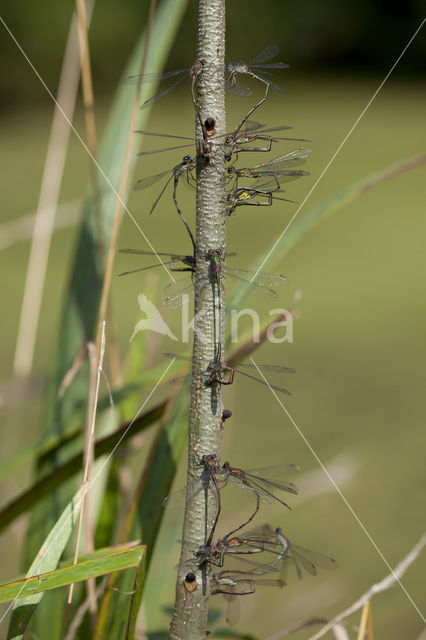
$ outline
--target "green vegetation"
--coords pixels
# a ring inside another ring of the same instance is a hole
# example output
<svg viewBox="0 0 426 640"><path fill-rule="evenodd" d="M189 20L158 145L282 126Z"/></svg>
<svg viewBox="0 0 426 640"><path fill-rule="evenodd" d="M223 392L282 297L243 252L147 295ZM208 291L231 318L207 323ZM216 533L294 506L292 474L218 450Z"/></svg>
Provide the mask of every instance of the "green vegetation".
<svg viewBox="0 0 426 640"><path fill-rule="evenodd" d="M423 435L425 374L422 350L425 306L424 236L426 231L424 167L420 167L393 179L356 198L304 238L277 267L290 280L278 306L293 308L293 292L301 289L300 316L294 323L294 344L264 345L254 360L290 365L298 372L291 380L292 397L285 402L287 409L325 466L337 460L336 483L346 470L350 475L342 484L342 491L392 567L397 564L423 533L424 471ZM333 616L389 572L338 495L328 484L304 442L269 391L242 381L226 390L225 401L232 402L233 416L225 425L223 458L250 466L296 462L307 475L299 499L293 499L291 519L270 504L266 511L268 521L287 526L296 543L332 555L338 560L339 571L299 582L294 575L286 590L245 598L239 628L261 637L309 616ZM396 70L301 211L300 217L353 183L424 151L424 93L416 84L400 78ZM311 138L313 151L308 167L312 176L292 185L290 197L301 202L383 77L300 78L295 68L281 79L287 98L266 105L258 116L263 123L294 125L294 136ZM5 165L2 171L2 224L35 210L52 110L49 102L36 110L27 105L3 116L0 128ZM45 379L52 354L78 231L74 228L56 232L50 259L37 344L34 374ZM173 596L180 524L177 511L166 512L148 576L144 606L149 631L166 630ZM238 245L238 266L250 268L281 233L295 209L283 203L271 209L238 209L238 226L232 218L228 222L228 249ZM3 316L0 374L3 381L10 379L29 243L25 241L1 252ZM168 198L161 202L153 217L147 217L152 192L131 194L128 206L156 249L188 252L188 242ZM419 636L422 622L398 585L372 602L376 635L392 640ZM3 416L1 447L5 459L37 439L41 402L39 393ZM120 349L124 358L135 323L141 318L136 295L146 288L144 274L113 281L113 299ZM151 114L148 130L192 135L192 112L187 91L167 96ZM63 202L82 196L88 172L87 156L76 140L72 140L61 198ZM1 582L7 582L20 572L20 550L26 523L21 519L3 535ZM134 180L180 162L180 152L138 160ZM421 558L409 571L402 582L420 607L424 572ZM31 483L31 470L27 465L12 476L3 493L5 502ZM127 217L123 219L119 247L148 248ZM225 499L238 518L246 504L230 490ZM236 119L245 98L231 97L228 126ZM176 335L180 336L180 311L163 313ZM127 463L137 479L141 469L140 454L129 452ZM100 122L105 124L111 97L106 96L97 107ZM115 275L128 268L128 257L116 257ZM182 188L180 204L188 212L192 194ZM139 333L132 343L144 349L151 338ZM159 284L150 286L161 297L161 286L167 284L166 275L158 272ZM174 342L166 338L156 352L176 350ZM308 472L320 474L325 492L314 496L319 483ZM157 391L148 406L156 405L170 390ZM141 455L145 457L154 434L149 430ZM173 434L176 451L184 446L177 433ZM256 302L255 308L268 315L269 306ZM211 602L215 610L223 607L219 596ZM83 131L82 118L77 116L77 130ZM144 401L151 387L145 388L140 399ZM278 149L291 149L285 142Z"/></svg>

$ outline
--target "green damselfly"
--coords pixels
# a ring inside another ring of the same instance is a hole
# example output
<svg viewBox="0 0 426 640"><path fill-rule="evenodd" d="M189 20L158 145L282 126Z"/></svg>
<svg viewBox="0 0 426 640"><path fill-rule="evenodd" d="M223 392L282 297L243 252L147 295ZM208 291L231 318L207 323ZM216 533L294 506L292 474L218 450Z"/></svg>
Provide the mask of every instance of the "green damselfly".
<svg viewBox="0 0 426 640"><path fill-rule="evenodd" d="M169 265L172 271L183 271L191 273L191 281L181 281L167 285L164 290L166 296L162 304L168 308L175 308L188 301L194 292L193 277L195 270L195 255L184 255L176 253L154 252L134 249L121 249L120 252L147 256L159 256L169 258L164 264ZM258 272L226 266L226 272L227 276L248 289L249 293L263 299L272 301L277 299L278 295L275 289L286 284L288 279L280 273ZM206 258L211 260L209 275L205 277L205 287L209 284L218 284L223 271L222 260L222 252L218 250L211 250ZM161 262L121 273L120 276L143 271L162 266ZM236 254L227 254L231 256Z"/></svg>
<svg viewBox="0 0 426 640"><path fill-rule="evenodd" d="M239 179L246 178L257 179L270 177L275 183L278 189L282 183L291 181L303 176L310 175L308 171L292 170L292 168L306 163L306 158L311 152L311 148L303 147L278 156L277 158L255 165L251 167L237 168L233 165L228 168L228 174L236 179L236 186Z"/></svg>

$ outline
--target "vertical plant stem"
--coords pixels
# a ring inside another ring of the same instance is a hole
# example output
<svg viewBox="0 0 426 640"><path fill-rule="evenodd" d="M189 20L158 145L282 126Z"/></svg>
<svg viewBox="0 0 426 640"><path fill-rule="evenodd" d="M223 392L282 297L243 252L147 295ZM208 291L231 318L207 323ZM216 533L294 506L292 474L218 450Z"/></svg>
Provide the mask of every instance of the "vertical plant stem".
<svg viewBox="0 0 426 640"><path fill-rule="evenodd" d="M85 0L76 0L76 11L78 26L80 53L81 72L83 95L87 144L89 150L92 157L90 165L92 184L94 191L95 210L98 229L98 235L101 252L102 253L104 246L104 237L102 223L101 201L98 174L95 162L97 157L97 139L94 106L94 98L92 77L91 70L90 55Z"/></svg>
<svg viewBox="0 0 426 640"><path fill-rule="evenodd" d="M95 349L92 343L88 346L91 366L91 379L95 378L95 388L91 391L89 399L88 415L91 421L85 432L84 455L84 472L82 486L84 490L82 497L82 502L79 519L77 538L75 547L74 562L75 566L78 560L80 540L85 508L88 508L88 499L89 495L88 490L91 471L94 459L95 422L99 391L101 373L103 369L103 363L105 351L105 321L103 327L100 356L98 364L94 357L95 353ZM96 584L94 579L88 581L88 586L89 608L92 615L96 613L97 608L96 593ZM74 583L72 584L69 591L68 604L70 605L72 601ZM93 548L94 548L93 539L93 530L87 532L90 536ZM86 517L86 522L89 521L91 526L93 526L91 518Z"/></svg>
<svg viewBox="0 0 426 640"><path fill-rule="evenodd" d="M223 408L221 384L204 385L202 375L209 361L213 360L218 350L223 354L223 323L218 322L218 310L225 309L224 288L221 277L219 291L213 286L206 286L206 280L209 276L208 251L220 248L225 255L225 162L223 150L218 145L213 147L212 159L208 162L197 152L195 307L195 324L193 358L193 372L189 426L187 494L183 530L183 541L176 590L176 602L170 633L170 639L205 639L207 623L208 603L210 593L209 570L192 562L195 547L205 543L217 514L217 503L214 491L199 491L202 469L199 465L202 454L215 454L219 457L222 437L221 416ZM205 62L196 80L196 104L202 123L207 117L215 119L217 136L223 135L226 131L224 82L225 24L225 0L198 0L198 27L197 60ZM184 579L189 570L196 574L197 588L191 591L186 589ZM200 121L196 116L197 151L203 138Z"/></svg>
<svg viewBox="0 0 426 640"><path fill-rule="evenodd" d="M90 166L91 181L94 195L94 200L99 253L102 261L104 257L105 247L105 237L103 226L102 201L98 170L96 165L97 159L97 135L94 102L94 94L91 67L86 4L87 0L76 0L76 13L77 17L80 52L81 75L87 145L91 155ZM114 386L121 384L121 370L111 301L110 299L107 311L109 334L109 360L111 376ZM89 546L88 551L92 550Z"/></svg>
<svg viewBox="0 0 426 640"><path fill-rule="evenodd" d="M90 154L90 167L92 187L94 192L95 214L97 225L100 258L103 258L104 246L104 236L102 224L102 217L100 188L96 164L97 154L97 143L92 75L91 70L89 42L85 0L76 0L76 11L78 26L83 97L87 143ZM93 406L93 397L95 393L96 368L96 353L93 353L92 344L89 350L89 357L91 361L87 418L85 426L85 458L84 483L90 478L94 456L93 447L93 439L91 430L94 425L97 406ZM80 512L79 533L75 550L74 565L78 558L81 525L84 517L86 552L94 552L94 528L93 519L92 496L88 494ZM87 581L87 589L90 605L90 611L93 618L97 608L96 599L96 583L94 579ZM71 585L69 595L68 604L71 604L73 592Z"/></svg>

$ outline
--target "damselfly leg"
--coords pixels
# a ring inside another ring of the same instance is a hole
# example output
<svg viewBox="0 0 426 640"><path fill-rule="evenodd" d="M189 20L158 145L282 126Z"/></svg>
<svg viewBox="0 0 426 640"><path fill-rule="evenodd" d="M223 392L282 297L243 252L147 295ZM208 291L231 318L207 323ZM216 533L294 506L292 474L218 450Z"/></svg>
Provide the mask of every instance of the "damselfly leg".
<svg viewBox="0 0 426 640"><path fill-rule="evenodd" d="M253 371L259 371L267 373L295 373L294 369L285 366L277 365L254 364L225 362L220 360L220 353L217 353L214 359L207 364L207 368L204 371L204 385L209 386L215 384L232 384L235 374L237 373L279 392L283 393L287 395L292 395L289 391L283 388L256 377L246 372L246 370ZM168 353L164 353L165 357L186 361L188 362L192 360L185 356Z"/></svg>
<svg viewBox="0 0 426 640"><path fill-rule="evenodd" d="M179 164L166 171L138 180L134 186L134 190L142 190L147 188L168 176L166 181L159 194L155 200L148 214L152 214L170 182L173 178L173 199L178 213L189 235L195 252L195 240L187 222L183 216L176 199L176 192L179 181L184 177L189 184L193 176L192 172L195 166L195 160L187 154Z"/></svg>
<svg viewBox="0 0 426 640"><path fill-rule="evenodd" d="M238 74L247 75L261 82L265 85L265 93L262 99L248 111L234 131L234 135L237 135L241 128L253 113L257 109L267 100L270 87L280 93L284 93L281 89L270 80L266 79L260 75L257 69L284 69L289 67L289 65L281 62L271 63L267 63L279 53L279 48L275 45L269 45L264 49L254 58L247 63L240 61L233 63L228 63L225 67L225 71L230 73L226 83L228 90L241 94L241 88L237 83L236 78Z"/></svg>

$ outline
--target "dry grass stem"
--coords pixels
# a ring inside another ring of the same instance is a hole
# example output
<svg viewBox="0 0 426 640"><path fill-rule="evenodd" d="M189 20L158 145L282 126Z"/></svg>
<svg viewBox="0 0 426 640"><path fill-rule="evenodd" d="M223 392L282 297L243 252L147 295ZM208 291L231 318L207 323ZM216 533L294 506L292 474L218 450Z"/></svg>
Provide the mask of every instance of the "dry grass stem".
<svg viewBox="0 0 426 640"><path fill-rule="evenodd" d="M368 640L374 640L372 619L372 615L371 606L369 601L367 601L362 609L361 620L357 640L364 640L365 636Z"/></svg>
<svg viewBox="0 0 426 640"><path fill-rule="evenodd" d="M86 424L90 427L85 431L84 454L84 472L82 486L85 490L83 494L80 514L74 558L74 564L77 564L80 544L82 525L85 508L87 505L86 526L86 537L93 542L93 528L92 521L90 517L91 512L90 507L88 489L90 485L90 477L94 456L94 442L95 428L96 410L98 399L101 374L103 370L103 365L105 350L105 320L102 327L102 333L100 355L97 368L95 357L95 349L92 343L88 347L91 370L95 369L96 376L94 389L90 388L90 394L88 406L88 418ZM95 583L93 581L94 592L90 586L89 589L90 610L93 614L97 610L96 602ZM69 591L68 604L72 602L73 588L73 583Z"/></svg>
<svg viewBox="0 0 426 640"><path fill-rule="evenodd" d="M35 222L25 285L14 360L14 374L21 377L29 375L32 367L35 343L52 234L55 224L57 205L67 151L70 128L60 109L67 114L68 118L72 122L78 88L80 69L77 24L74 16L70 28L60 77L57 98L57 105L54 111ZM90 0L87 10L88 22L92 12L94 0Z"/></svg>
<svg viewBox="0 0 426 640"><path fill-rule="evenodd" d="M381 581L373 585L351 606L337 616L315 634L308 639L311 640L318 640L322 637L339 622L362 608L373 596L386 590L393 586L404 574L409 567L418 557L423 548L426 544L426 534L424 534L419 541L401 562L397 566L394 571L388 575Z"/></svg>
<svg viewBox="0 0 426 640"><path fill-rule="evenodd" d="M98 239L101 257L102 256L104 245L104 237L102 219L100 188L96 163L97 155L97 144L96 127L94 107L94 101L93 84L91 71L90 54L88 35L88 28L86 12L85 0L76 0L76 10L78 25L82 87L87 144L91 156L90 163L91 178L93 187Z"/></svg>

